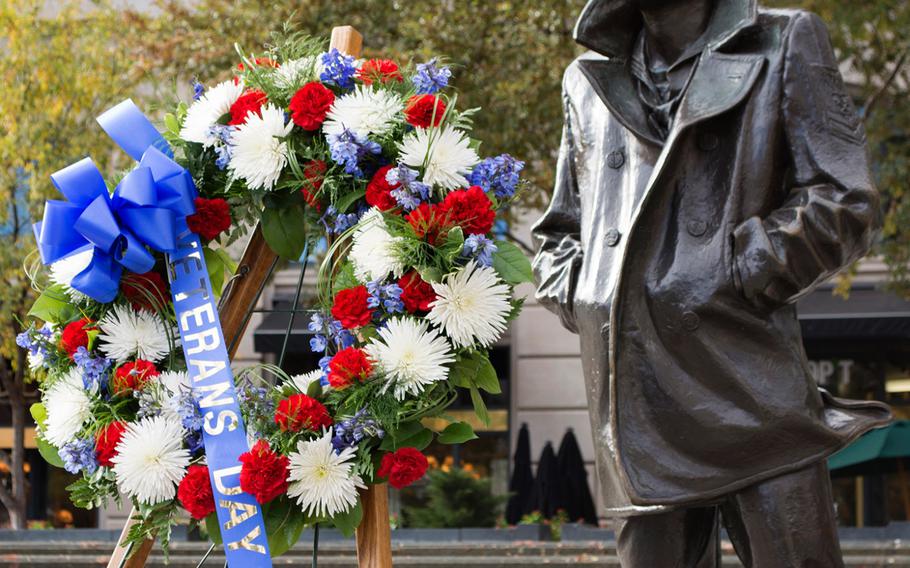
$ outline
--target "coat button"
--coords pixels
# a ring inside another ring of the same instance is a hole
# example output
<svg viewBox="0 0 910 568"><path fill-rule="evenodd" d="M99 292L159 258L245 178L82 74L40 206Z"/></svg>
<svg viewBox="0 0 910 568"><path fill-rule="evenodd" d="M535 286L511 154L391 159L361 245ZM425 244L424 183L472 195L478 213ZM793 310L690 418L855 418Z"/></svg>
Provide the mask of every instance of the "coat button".
<svg viewBox="0 0 910 568"><path fill-rule="evenodd" d="M614 169L618 169L623 166L625 158L624 157L624 153L620 150L616 150L610 152L607 157L607 164L609 168Z"/></svg>
<svg viewBox="0 0 910 568"><path fill-rule="evenodd" d="M610 324L608 323L604 323L601 327L601 334L603 338L608 340L609 339L610 331Z"/></svg>
<svg viewBox="0 0 910 568"><path fill-rule="evenodd" d="M617 229L613 228L609 228L605 234L605 241L608 246L613 247L619 243L621 235Z"/></svg>
<svg viewBox="0 0 910 568"><path fill-rule="evenodd" d="M698 328L700 323L700 319L698 315L691 311L687 311L682 314L681 321L683 328L689 331L694 331Z"/></svg>
<svg viewBox="0 0 910 568"><path fill-rule="evenodd" d="M702 220L690 220L687 224L687 230L690 235L694 237L699 237L705 234L707 230L708 226L706 222Z"/></svg>
<svg viewBox="0 0 910 568"><path fill-rule="evenodd" d="M711 132L701 132L697 138L697 147L703 151L713 151L719 146L719 139L717 135Z"/></svg>

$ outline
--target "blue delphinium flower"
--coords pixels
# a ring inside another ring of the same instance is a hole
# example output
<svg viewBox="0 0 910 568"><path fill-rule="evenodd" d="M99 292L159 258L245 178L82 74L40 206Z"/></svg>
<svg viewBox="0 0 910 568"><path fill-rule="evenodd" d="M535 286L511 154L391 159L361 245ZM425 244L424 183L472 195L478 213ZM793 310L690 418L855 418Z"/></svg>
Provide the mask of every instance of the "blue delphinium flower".
<svg viewBox="0 0 910 568"><path fill-rule="evenodd" d="M320 57L323 69L320 75L320 80L325 83L335 85L343 89L351 89L354 85L354 77L356 73L355 59L351 56L341 53L337 48L332 48L330 51L323 53Z"/></svg>
<svg viewBox="0 0 910 568"><path fill-rule="evenodd" d="M327 138L332 159L337 163L344 166L345 172L356 177L364 177L359 164L360 160L369 154L381 154L381 146L377 143L370 140L364 135L355 132L349 129L345 129L339 133L329 134Z"/></svg>
<svg viewBox="0 0 910 568"><path fill-rule="evenodd" d="M87 390L101 392L107 388L109 376L108 372L111 367L111 360L103 357L92 357L85 347L79 346L73 356L73 360L82 372L83 384Z"/></svg>
<svg viewBox="0 0 910 568"><path fill-rule="evenodd" d="M351 346L355 343L356 339L353 334L342 326L341 322L332 318L328 318L317 312L312 315L308 327L310 331L316 334L310 341L310 347L313 352L326 352L330 342L338 349L343 349Z"/></svg>
<svg viewBox="0 0 910 568"><path fill-rule="evenodd" d="M193 101L197 101L205 94L205 89L204 85L194 78L192 84L194 92L193 97Z"/></svg>
<svg viewBox="0 0 910 568"><path fill-rule="evenodd" d="M24 349L31 351L33 346L36 342L32 338L28 330L22 332L17 335L15 341L17 346Z"/></svg>
<svg viewBox="0 0 910 568"><path fill-rule="evenodd" d="M94 473L98 468L98 464L95 455L95 445L93 441L89 439L78 439L62 446L59 450L59 455L64 463L64 468L68 473L76 474L82 471L90 475Z"/></svg>
<svg viewBox="0 0 910 568"><path fill-rule="evenodd" d="M232 148L230 140L235 127L230 125L222 125L216 124L209 128L210 135L215 138L217 142L214 147L217 156L215 162L217 167L222 170L227 168L232 157Z"/></svg>
<svg viewBox="0 0 910 568"><path fill-rule="evenodd" d="M502 199L513 196L519 183L519 175L525 166L524 162L516 159L507 153L502 155L485 159L474 168L468 179L471 185L478 185L486 192L492 190L497 198Z"/></svg>
<svg viewBox="0 0 910 568"><path fill-rule="evenodd" d="M462 255L469 258L475 258L479 264L487 267L492 266L493 259L492 256L498 249L497 245L491 240L480 234L472 234L465 239Z"/></svg>
<svg viewBox="0 0 910 568"><path fill-rule="evenodd" d="M359 220L362 213L361 211L350 213L339 213L334 206L329 206L320 219L321 222L329 233L340 234L356 224Z"/></svg>
<svg viewBox="0 0 910 568"><path fill-rule="evenodd" d="M424 183L417 181L419 172L408 167L400 163L396 168L390 169L386 175L386 181L391 185L401 184L400 186L390 192L392 196L398 203L403 208L408 211L415 210L422 202L430 198L430 187Z"/></svg>
<svg viewBox="0 0 910 568"><path fill-rule="evenodd" d="M383 438L384 432L377 421L368 414L366 408L362 408L353 416L336 423L333 430L334 434L332 441L333 446L336 452L340 452L346 448L351 448L357 446L365 437L376 438Z"/></svg>
<svg viewBox="0 0 910 568"><path fill-rule="evenodd" d="M452 75L451 70L446 66L438 66L436 57L425 63L417 65L417 73L411 78L416 88L417 94L434 94L447 86Z"/></svg>
<svg viewBox="0 0 910 568"><path fill-rule="evenodd" d="M402 290L397 283L387 284L383 284L379 281L374 281L367 284L367 290L370 295L367 301L368 307L375 309L382 307L386 313L391 314L400 313L404 311L404 304L401 298Z"/></svg>
<svg viewBox="0 0 910 568"><path fill-rule="evenodd" d="M190 432L200 432L203 426L203 419L196 400L191 392L182 392L168 401L172 410L180 417L183 427Z"/></svg>

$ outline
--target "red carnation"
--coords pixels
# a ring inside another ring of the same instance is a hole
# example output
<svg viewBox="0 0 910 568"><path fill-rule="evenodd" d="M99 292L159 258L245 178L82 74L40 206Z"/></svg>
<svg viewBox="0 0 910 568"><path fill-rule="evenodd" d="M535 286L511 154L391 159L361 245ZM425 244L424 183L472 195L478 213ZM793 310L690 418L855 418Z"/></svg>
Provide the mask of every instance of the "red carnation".
<svg viewBox="0 0 910 568"><path fill-rule="evenodd" d="M240 486L243 491L254 496L259 504L264 504L271 501L285 492L288 486L287 482L289 462L288 457L272 451L267 441L259 439L249 451L240 455L239 460L242 464L240 475Z"/></svg>
<svg viewBox="0 0 910 568"><path fill-rule="evenodd" d="M120 396L128 394L132 391L136 390L140 390L154 377L158 376L159 372L153 363L142 359L138 359L134 362L129 362L124 364L117 368L111 381L111 389L113 394Z"/></svg>
<svg viewBox="0 0 910 568"><path fill-rule="evenodd" d="M349 347L340 351L333 357L329 363L328 381L333 388L340 389L348 386L356 380L361 382L372 372L372 364L361 349L353 347Z"/></svg>
<svg viewBox="0 0 910 568"><path fill-rule="evenodd" d="M86 318L72 322L66 325L61 334L60 344L63 350L72 358L79 347L83 347L88 348L89 340L87 331L94 329L94 322Z"/></svg>
<svg viewBox="0 0 910 568"><path fill-rule="evenodd" d="M189 229L207 241L214 240L223 232L229 229L231 224L230 205L222 198L209 199L198 197L194 201L196 212L186 218Z"/></svg>
<svg viewBox="0 0 910 568"><path fill-rule="evenodd" d="M405 109L406 118L408 123L416 127L425 128L439 126L446 111L446 104L441 98L428 94L411 96Z"/></svg>
<svg viewBox="0 0 910 568"><path fill-rule="evenodd" d="M126 429L126 423L121 421L117 421L109 424L97 432L95 449L97 461L101 466L108 467L113 467L112 458L117 455L116 447L120 440L123 433Z"/></svg>
<svg viewBox="0 0 910 568"><path fill-rule="evenodd" d="M319 82L310 82L299 89L290 100L289 107L293 122L305 130L312 131L318 130L322 125L335 99L335 94Z"/></svg>
<svg viewBox="0 0 910 568"><path fill-rule="evenodd" d="M245 92L231 105L229 125L241 125L245 123L247 118L250 113L260 114L262 106L268 102L266 94L260 90L253 89Z"/></svg>
<svg viewBox="0 0 910 568"><path fill-rule="evenodd" d="M402 289L402 293L400 297L406 310L410 313L429 311L431 303L436 300L437 296L431 285L423 280L417 271L412 270L401 277L398 282L398 286Z"/></svg>
<svg viewBox="0 0 910 568"><path fill-rule="evenodd" d="M201 520L215 511L215 504L207 466L201 465L191 465L188 469L186 474L179 484L177 491L177 497L181 504L195 520Z"/></svg>
<svg viewBox="0 0 910 568"><path fill-rule="evenodd" d="M303 172L305 180L305 186L300 189L306 203L312 207L319 213L322 209L322 204L317 195L322 186L327 168L326 162L322 160L312 160L303 165Z"/></svg>
<svg viewBox="0 0 910 568"><path fill-rule="evenodd" d="M495 212L491 201L480 186L473 186L466 190L459 190L450 192L439 206L440 212L444 213L449 224L460 226L466 235L475 234L486 234L491 230L495 219Z"/></svg>
<svg viewBox="0 0 910 568"><path fill-rule="evenodd" d="M121 291L130 302L133 308L137 310L141 309L156 312L164 308L168 301L167 285L159 272L151 271L142 274L128 273L121 282Z"/></svg>
<svg viewBox="0 0 910 568"><path fill-rule="evenodd" d="M303 394L295 394L280 401L278 405L274 420L280 427L282 431L298 432L303 429L318 431L333 424L332 420L325 406L315 399Z"/></svg>
<svg viewBox="0 0 910 568"><path fill-rule="evenodd" d="M425 239L429 244L435 246L440 235L445 232L450 228L445 213L441 209L441 205L431 205L426 203L422 203L407 215L406 219L413 229L417 237L421 239Z"/></svg>
<svg viewBox="0 0 910 568"><path fill-rule="evenodd" d="M353 329L367 325L372 319L373 313L368 304L370 294L365 286L361 285L355 287L341 290L335 296L331 312L332 316L340 322L345 329Z"/></svg>
<svg viewBox="0 0 910 568"><path fill-rule="evenodd" d="M399 489L406 487L423 477L428 467L428 461L425 455L415 448L411 447L402 447L395 452L384 454L377 472L377 477L387 477L389 482L394 488Z"/></svg>
<svg viewBox="0 0 910 568"><path fill-rule="evenodd" d="M381 210L386 211L396 208L398 204L394 197L391 195L391 191L400 187L400 184L391 184L387 181L386 176L393 166L389 165L381 168L376 172L367 186L365 198L368 204Z"/></svg>
<svg viewBox="0 0 910 568"><path fill-rule="evenodd" d="M391 60L385 59L372 59L363 63L357 74L357 78L361 80L364 84L370 85L375 81L386 83L392 80L402 82L403 78L400 72L398 64Z"/></svg>

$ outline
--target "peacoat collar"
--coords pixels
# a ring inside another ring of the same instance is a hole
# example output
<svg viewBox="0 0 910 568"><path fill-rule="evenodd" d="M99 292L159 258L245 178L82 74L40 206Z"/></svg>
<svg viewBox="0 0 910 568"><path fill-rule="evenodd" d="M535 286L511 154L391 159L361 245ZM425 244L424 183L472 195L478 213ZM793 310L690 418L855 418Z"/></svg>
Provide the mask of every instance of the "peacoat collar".
<svg viewBox="0 0 910 568"><path fill-rule="evenodd" d="M599 96L618 120L640 138L657 145L664 145L661 139L650 125L643 105L638 96L630 67L631 55L635 40L643 25L640 13L634 0L589 0L577 22L574 33L575 41L598 54L579 59L579 66ZM701 41L704 50L677 113L674 130L679 130L697 121L721 113L743 99L757 76L762 61L760 56L719 54L716 50L737 35L741 31L755 23L757 16L757 0L716 0L713 12Z"/></svg>

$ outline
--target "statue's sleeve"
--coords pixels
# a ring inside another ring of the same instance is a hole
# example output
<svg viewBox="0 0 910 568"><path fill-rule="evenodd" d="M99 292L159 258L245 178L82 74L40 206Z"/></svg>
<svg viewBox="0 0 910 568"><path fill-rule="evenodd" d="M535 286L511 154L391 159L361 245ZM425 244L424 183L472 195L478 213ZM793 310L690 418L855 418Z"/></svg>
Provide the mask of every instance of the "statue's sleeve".
<svg viewBox="0 0 910 568"><path fill-rule="evenodd" d="M745 297L759 304L773 307L792 302L864 255L870 247L881 224L880 203L868 167L863 125L843 84L825 26L815 14L801 12L795 16L786 44L781 114L790 161L787 192L780 207L763 218L755 217L748 219L736 228L732 236L736 286Z"/></svg>
<svg viewBox="0 0 910 568"><path fill-rule="evenodd" d="M563 95L565 117L561 144L558 156L555 186L549 207L531 230L540 247L533 263L534 272L538 282L537 298L540 303L559 316L564 326L571 331L577 331L573 307L575 286L582 257L582 248L580 238L580 205L575 168L575 154L573 136L573 121L570 102L564 86Z"/></svg>

